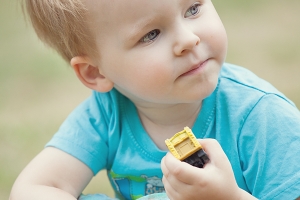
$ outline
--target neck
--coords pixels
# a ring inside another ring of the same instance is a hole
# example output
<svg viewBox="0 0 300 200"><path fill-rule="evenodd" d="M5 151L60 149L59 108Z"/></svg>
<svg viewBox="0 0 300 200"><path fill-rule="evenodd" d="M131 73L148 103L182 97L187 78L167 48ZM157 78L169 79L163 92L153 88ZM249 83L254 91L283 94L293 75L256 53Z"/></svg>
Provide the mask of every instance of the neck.
<svg viewBox="0 0 300 200"><path fill-rule="evenodd" d="M159 107L145 107L137 106L138 112L141 119L142 123L146 123L150 122L154 125L165 127L163 126L175 126L183 124L191 126L194 122L200 110L202 103L203 102L196 102L198 103L188 104L181 104L171 105Z"/></svg>
<svg viewBox="0 0 300 200"><path fill-rule="evenodd" d="M186 126L192 127L196 119L201 108L202 102L198 102L194 103L186 104L166 105L157 107L151 106L142 106L136 105L138 110L139 116L144 127L147 132L160 149L164 149L165 145L164 144L164 140L173 136L177 132L181 131Z"/></svg>

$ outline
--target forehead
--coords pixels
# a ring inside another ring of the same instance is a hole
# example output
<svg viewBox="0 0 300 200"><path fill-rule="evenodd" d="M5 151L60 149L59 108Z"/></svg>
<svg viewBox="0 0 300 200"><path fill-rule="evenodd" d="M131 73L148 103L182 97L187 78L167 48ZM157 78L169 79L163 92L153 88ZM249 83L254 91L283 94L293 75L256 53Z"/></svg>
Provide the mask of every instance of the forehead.
<svg viewBox="0 0 300 200"><path fill-rule="evenodd" d="M115 43L119 39L126 38L126 36L133 35L141 29L146 24L150 24L159 21L166 20L175 14L175 10L184 2L188 2L191 0L85 0L87 8L87 17L88 25L97 43L100 44L111 42L109 39L113 39Z"/></svg>
<svg viewBox="0 0 300 200"><path fill-rule="evenodd" d="M146 17L150 18L156 15L162 15L162 11L164 11L163 13L171 11L170 6L173 6L179 2L184 0L86 0L88 10L90 18L92 18L102 22L111 23L109 24L127 22L131 21L135 21L141 18Z"/></svg>

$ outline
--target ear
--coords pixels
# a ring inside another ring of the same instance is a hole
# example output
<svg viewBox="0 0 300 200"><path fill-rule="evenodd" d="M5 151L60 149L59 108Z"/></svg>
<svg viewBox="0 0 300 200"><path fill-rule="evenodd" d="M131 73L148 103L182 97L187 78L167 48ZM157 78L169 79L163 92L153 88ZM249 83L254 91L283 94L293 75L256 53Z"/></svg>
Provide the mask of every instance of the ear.
<svg viewBox="0 0 300 200"><path fill-rule="evenodd" d="M71 59L70 63L80 81L87 87L93 90L95 90L101 92L106 92L110 91L113 87L114 83L111 81L100 72L98 67L94 65L93 65L92 61L88 57L82 56L78 56Z"/></svg>

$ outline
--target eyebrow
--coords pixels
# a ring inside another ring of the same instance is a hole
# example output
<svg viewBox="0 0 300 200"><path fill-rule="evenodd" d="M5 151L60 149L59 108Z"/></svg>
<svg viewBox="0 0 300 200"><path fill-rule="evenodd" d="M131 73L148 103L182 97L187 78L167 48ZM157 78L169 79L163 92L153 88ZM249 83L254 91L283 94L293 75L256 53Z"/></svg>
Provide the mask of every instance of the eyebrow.
<svg viewBox="0 0 300 200"><path fill-rule="evenodd" d="M155 16L151 16L153 17L150 17L138 20L138 22L134 23L130 30L126 35L129 40L133 40L134 39L142 32L144 32L142 31L148 27L146 26L148 26L155 21L156 17Z"/></svg>

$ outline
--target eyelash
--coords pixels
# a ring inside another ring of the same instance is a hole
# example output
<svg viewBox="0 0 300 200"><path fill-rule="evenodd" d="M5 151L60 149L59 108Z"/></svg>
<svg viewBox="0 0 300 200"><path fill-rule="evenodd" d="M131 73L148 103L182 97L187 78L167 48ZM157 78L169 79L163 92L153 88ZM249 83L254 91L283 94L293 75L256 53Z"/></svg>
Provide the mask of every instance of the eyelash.
<svg viewBox="0 0 300 200"><path fill-rule="evenodd" d="M187 11L184 16L185 17L189 17L197 15L200 11L201 11L199 7L202 5L198 2L197 2L193 4ZM198 9L194 12L193 14L193 9Z"/></svg>
<svg viewBox="0 0 300 200"><path fill-rule="evenodd" d="M145 36L141 38L140 42L145 43L151 42L160 34L160 30L156 29L155 29L151 31L145 35ZM152 35L155 34L154 36Z"/></svg>
<svg viewBox="0 0 300 200"><path fill-rule="evenodd" d="M141 38L139 42L143 43L147 43L151 42L156 39L159 34L160 34L160 30L156 29L155 29L151 31ZM185 18L190 17L198 14L200 11L199 7L202 5L198 2L197 2L193 4L187 11L184 16ZM193 9L197 8L196 12L193 11ZM154 36L152 35L155 34Z"/></svg>

